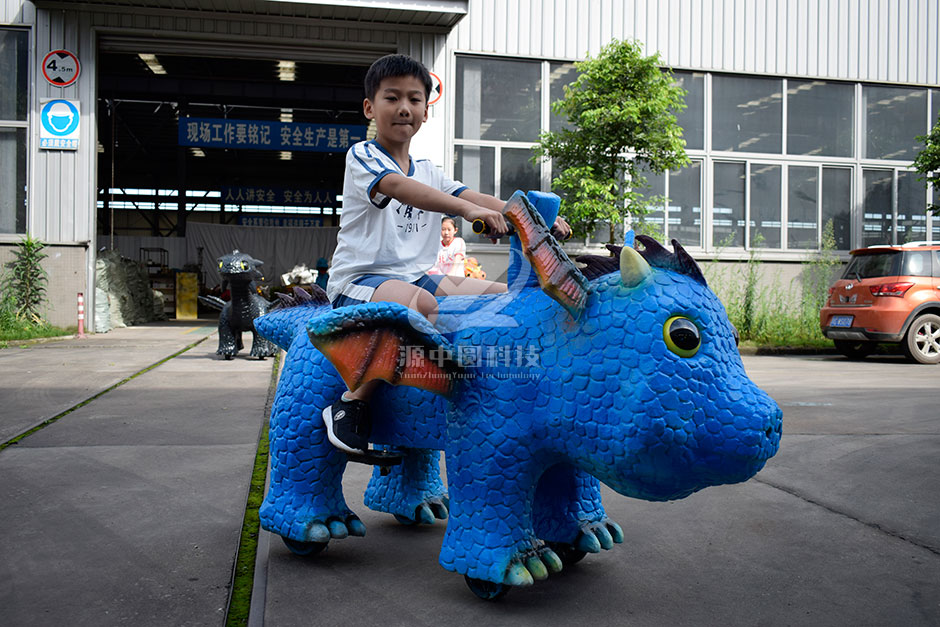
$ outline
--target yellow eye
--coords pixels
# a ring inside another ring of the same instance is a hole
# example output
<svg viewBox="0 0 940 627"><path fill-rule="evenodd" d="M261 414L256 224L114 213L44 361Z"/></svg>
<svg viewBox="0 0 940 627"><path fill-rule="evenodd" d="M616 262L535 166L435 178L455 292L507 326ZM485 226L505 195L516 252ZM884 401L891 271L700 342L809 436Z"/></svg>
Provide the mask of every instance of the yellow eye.
<svg viewBox="0 0 940 627"><path fill-rule="evenodd" d="M224 264L221 260L219 263L219 269L222 269Z"/></svg>
<svg viewBox="0 0 940 627"><path fill-rule="evenodd" d="M668 348L673 352L681 357L688 358L696 354L701 345L701 337L698 327L689 319L683 316L673 316L666 321L663 330L663 337Z"/></svg>
<svg viewBox="0 0 940 627"><path fill-rule="evenodd" d="M244 271L246 271L248 270L248 266L247 262L243 261L240 261L239 264L240 269Z"/></svg>

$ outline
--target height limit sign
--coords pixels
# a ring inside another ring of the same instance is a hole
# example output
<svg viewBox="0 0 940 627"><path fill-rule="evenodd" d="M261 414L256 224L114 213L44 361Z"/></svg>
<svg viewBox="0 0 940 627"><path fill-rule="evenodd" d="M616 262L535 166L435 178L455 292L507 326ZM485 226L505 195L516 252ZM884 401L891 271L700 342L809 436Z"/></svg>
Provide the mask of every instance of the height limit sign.
<svg viewBox="0 0 940 627"><path fill-rule="evenodd" d="M42 72L43 76L49 83L58 87L66 87L72 85L78 78L80 71L80 65L76 56L71 52L64 50L55 50L46 54L42 62Z"/></svg>

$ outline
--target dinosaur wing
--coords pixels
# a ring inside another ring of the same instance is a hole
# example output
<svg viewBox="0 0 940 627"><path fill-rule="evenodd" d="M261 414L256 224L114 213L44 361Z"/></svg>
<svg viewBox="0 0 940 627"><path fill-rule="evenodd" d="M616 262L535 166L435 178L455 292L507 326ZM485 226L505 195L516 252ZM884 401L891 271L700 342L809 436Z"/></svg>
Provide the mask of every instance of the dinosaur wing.
<svg viewBox="0 0 940 627"><path fill-rule="evenodd" d="M376 302L335 309L310 321L306 328L311 341L334 366L351 391L372 380L380 379L394 385L408 385L445 396L449 395L456 375L460 370L452 346L421 314L396 303Z"/></svg>

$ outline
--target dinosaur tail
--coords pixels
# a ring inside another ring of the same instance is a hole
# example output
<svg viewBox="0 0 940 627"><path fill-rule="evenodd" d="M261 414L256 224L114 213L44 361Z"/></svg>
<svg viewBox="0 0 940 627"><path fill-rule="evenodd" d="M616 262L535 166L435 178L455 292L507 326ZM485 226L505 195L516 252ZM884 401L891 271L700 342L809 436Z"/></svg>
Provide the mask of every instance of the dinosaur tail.
<svg viewBox="0 0 940 627"><path fill-rule="evenodd" d="M261 336L277 345L286 351L297 334L306 333L305 328L308 321L325 313L330 310L329 302L324 291L317 286L313 286L315 292L312 296L304 289L295 287L293 296L278 293L279 301L272 310L254 320L255 329Z"/></svg>

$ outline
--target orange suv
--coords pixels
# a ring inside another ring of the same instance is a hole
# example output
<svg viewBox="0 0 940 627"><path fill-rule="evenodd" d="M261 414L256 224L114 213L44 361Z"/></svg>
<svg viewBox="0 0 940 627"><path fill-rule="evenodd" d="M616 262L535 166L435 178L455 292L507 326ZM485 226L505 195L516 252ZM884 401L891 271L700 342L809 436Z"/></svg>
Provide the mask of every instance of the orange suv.
<svg viewBox="0 0 940 627"><path fill-rule="evenodd" d="M940 244L928 245L920 241L897 246L875 246L851 251L851 259L842 277L829 288L829 299L819 314L822 334L833 340L837 351L851 359L861 359L871 354L878 343L899 343L909 358L923 364L940 364Z"/></svg>

